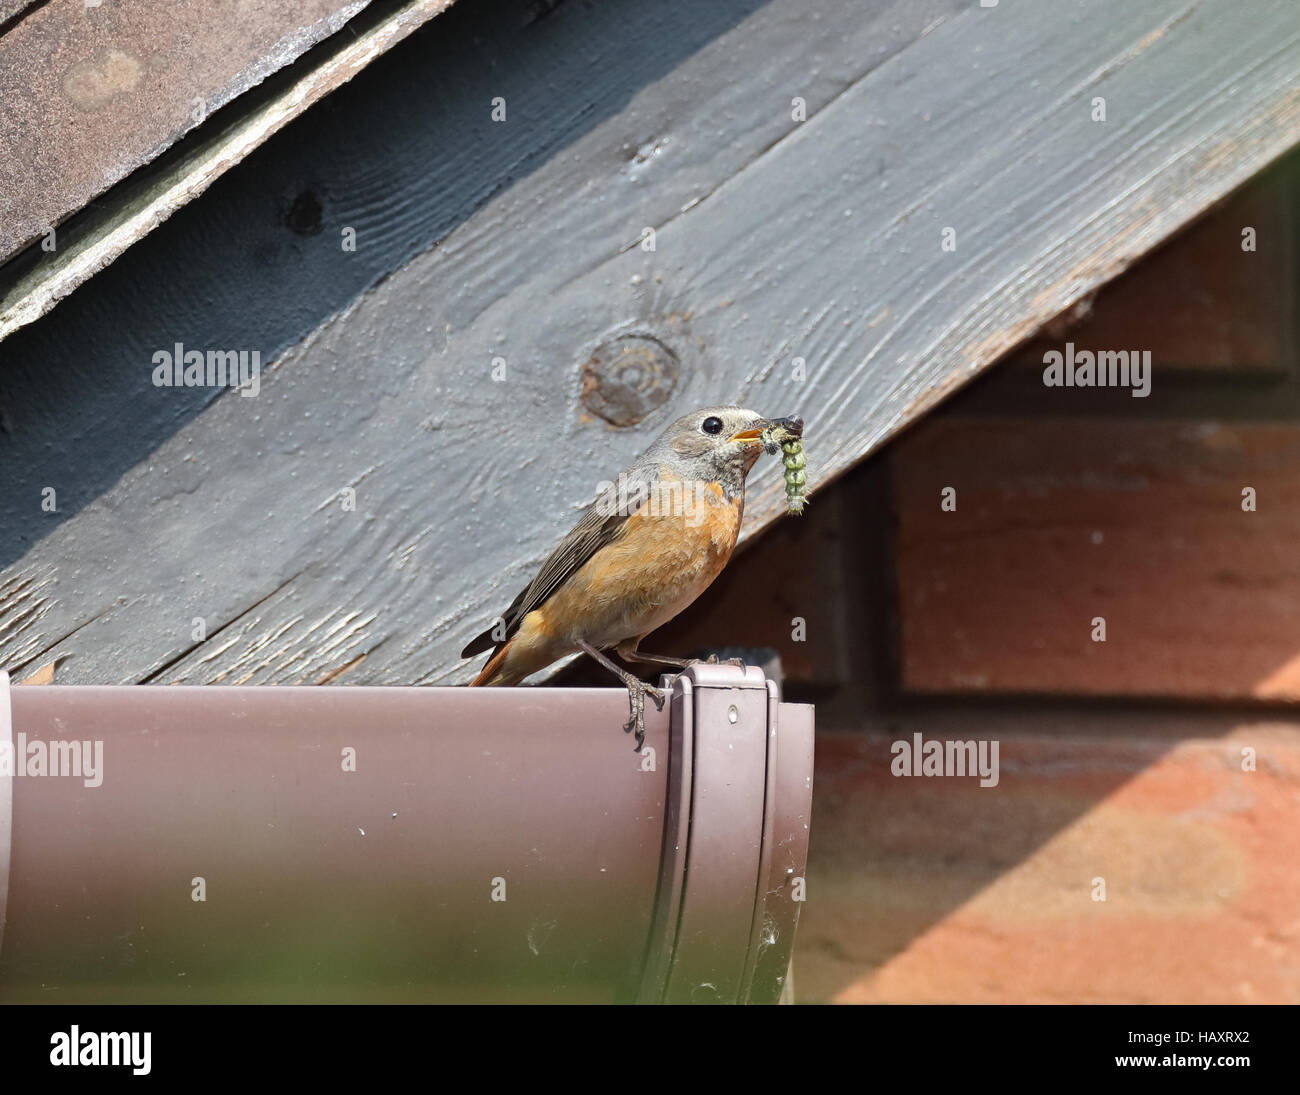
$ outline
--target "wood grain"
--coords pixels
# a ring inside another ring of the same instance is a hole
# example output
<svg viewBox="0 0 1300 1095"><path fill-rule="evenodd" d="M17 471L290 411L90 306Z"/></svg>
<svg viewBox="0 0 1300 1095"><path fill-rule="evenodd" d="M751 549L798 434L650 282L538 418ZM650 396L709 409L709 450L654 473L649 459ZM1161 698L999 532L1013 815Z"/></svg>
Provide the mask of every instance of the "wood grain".
<svg viewBox="0 0 1300 1095"><path fill-rule="evenodd" d="M1259 0L1232 8L1164 2L1139 7L1099 0L1082 5L893 5L760 8L645 83L608 116L541 163L526 156L545 117L545 94L520 102L495 139L520 149L512 166L480 181L494 195L448 234L274 363L256 400L226 395L183 423L90 504L49 531L5 576L29 584L53 567L53 587L28 609L17 646L0 645L0 661L66 655L61 681L456 683L472 672L455 652L500 610L597 489L681 409L724 400L807 418L810 479L814 493L1078 298L1110 278L1300 139L1299 30L1279 6ZM648 334L668 346L683 365L674 398L634 429L616 430L579 412L581 366L601 341L625 332ZM562 39L579 15L560 8L546 18L548 46L528 58L539 87L572 67ZM754 482L747 522L751 536L782 511L780 477L769 463ZM1092 96L1108 98L1108 122L1089 119ZM956 226L957 251L940 250L943 227ZM793 97L807 97L808 120L791 120ZM647 226L656 229L655 251L633 246ZM207 621L207 639L190 639L193 617ZM373 231L385 232L380 181ZM806 360L807 380L794 380L793 358ZM505 360L505 381L492 381L493 359ZM356 509L342 507L344 488L356 490ZM31 528L44 519L32 490Z"/></svg>
<svg viewBox="0 0 1300 1095"><path fill-rule="evenodd" d="M0 262L141 165L148 162L222 106L342 27L370 0L265 0L254 6L235 0L214 0L193 6L164 3L88 4L83 0L53 0L25 14L0 40L0 149Z"/></svg>
<svg viewBox="0 0 1300 1095"><path fill-rule="evenodd" d="M451 0L410 0L392 12L380 7L347 24L348 32L314 53L312 60L294 67L290 76L256 92L240 103L241 116L210 125L161 164L123 181L101 200L62 223L78 203L97 193L76 172L60 173L64 164L46 165L46 174L58 174L57 186L37 170L22 179L9 205L16 231L44 231L58 223L57 249L49 254L31 247L0 272L0 340L39 318L88 279L104 269L306 109L348 81L373 60L450 5ZM120 104L131 111L131 133L118 144L104 134L111 120L95 116L92 128L84 117L62 120L79 137L62 149L60 136L45 134L31 116L48 105L48 91L29 104L28 116L10 119L10 132L14 145L51 143L81 171L89 170L100 189L157 155L180 134L173 132L141 154L137 104ZM312 44L308 38L278 40L271 61L259 56L251 74L261 80L271 68L291 60L293 50ZM360 8L356 2L310 30L314 34L334 30ZM171 124L176 102L153 103L155 129ZM189 119L196 126L215 105L198 96L179 105L193 112L195 103L203 104L202 116ZM154 52L150 64L168 71L174 60L164 52ZM16 237L7 244L0 238L0 257L27 240ZM133 99L150 98L150 88L132 88ZM154 29L132 29L156 45ZM224 87L222 96L249 89ZM224 25L225 15L216 11L217 25ZM28 42L24 58L35 48Z"/></svg>
<svg viewBox="0 0 1300 1095"><path fill-rule="evenodd" d="M35 6L41 0L0 0L0 25L6 24L27 9Z"/></svg>

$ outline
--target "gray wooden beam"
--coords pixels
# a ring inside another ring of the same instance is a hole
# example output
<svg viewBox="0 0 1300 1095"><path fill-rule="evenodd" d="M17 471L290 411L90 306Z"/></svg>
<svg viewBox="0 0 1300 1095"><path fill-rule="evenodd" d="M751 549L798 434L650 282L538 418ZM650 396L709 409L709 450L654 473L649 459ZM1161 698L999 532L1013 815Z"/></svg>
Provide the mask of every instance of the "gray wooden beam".
<svg viewBox="0 0 1300 1095"><path fill-rule="evenodd" d="M502 607L595 491L681 409L723 400L805 417L812 487L822 487L1064 308L1114 275L1300 140L1300 33L1286 3L1062 2L982 8L970 2L934 25L911 5L877 6L868 20L857 5L766 6L646 87L619 111L497 196L451 233L276 362L256 398L225 395L0 576L0 662L14 668L66 655L60 681L451 683L467 676L455 652ZM628 331L653 336L679 360L680 378L670 400L633 429L616 430L582 411L580 369L601 342ZM757 478L746 521L750 535L781 513L779 477L769 464ZM500 125L500 140L517 140L538 105L524 102ZM718 643L745 641L741 624L719 620ZM807 99L808 120L792 120L791 99ZM655 250L626 247L654 227ZM206 620L207 639L190 639L193 617ZM1093 121L1094 98L1105 97L1106 121ZM940 247L949 226L957 249Z"/></svg>
<svg viewBox="0 0 1300 1095"><path fill-rule="evenodd" d="M194 14L169 4L126 9L132 16L110 30L88 25L92 9L81 0L60 0L0 39L0 101L15 104L0 119L0 208L0 263L58 224L49 253L33 250L0 272L0 341L40 317L198 195L293 119L451 4L451 0L416 0L353 18L371 0L311 0L320 18L287 34L284 10L258 12L264 23L242 41L227 40L237 8L203 6L204 26L193 26ZM222 114L163 164L127 179L219 108L345 25L348 33L292 70L294 75L238 104L239 115ZM82 59L68 72L80 72L82 102L68 92L69 76L49 67L49 54ZM118 182L95 207L65 225L66 218ZM291 4L288 12L300 19L309 14L302 4ZM144 64L127 49L150 55ZM231 65L248 66L232 79ZM196 61L194 41L203 46Z"/></svg>
<svg viewBox="0 0 1300 1095"><path fill-rule="evenodd" d="M0 37L0 149L0 261L32 241L140 165L148 162L220 107L341 28L370 0L266 0L252 8L235 0L215 0L196 6L162 3L102 4L102 0L52 0L27 12Z"/></svg>

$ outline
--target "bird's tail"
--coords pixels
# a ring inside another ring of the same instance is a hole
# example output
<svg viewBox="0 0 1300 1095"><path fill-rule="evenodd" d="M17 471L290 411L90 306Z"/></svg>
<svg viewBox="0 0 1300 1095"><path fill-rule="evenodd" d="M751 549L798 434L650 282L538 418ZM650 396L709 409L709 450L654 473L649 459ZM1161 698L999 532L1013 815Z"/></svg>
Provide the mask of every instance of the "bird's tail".
<svg viewBox="0 0 1300 1095"><path fill-rule="evenodd" d="M470 687L510 685L518 682L522 677L511 678L512 674L507 671L506 664L513 643L513 639L504 644L489 660L477 676L470 683Z"/></svg>

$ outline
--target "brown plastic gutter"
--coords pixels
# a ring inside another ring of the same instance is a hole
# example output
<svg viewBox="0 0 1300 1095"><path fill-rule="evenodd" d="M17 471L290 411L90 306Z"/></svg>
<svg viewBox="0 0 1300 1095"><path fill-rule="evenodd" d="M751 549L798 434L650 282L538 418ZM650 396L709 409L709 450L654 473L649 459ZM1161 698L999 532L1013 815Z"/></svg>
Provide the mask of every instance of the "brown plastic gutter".
<svg viewBox="0 0 1300 1095"><path fill-rule="evenodd" d="M806 862L812 767L812 708L778 702L775 686L754 667L697 666L680 678L666 711L647 713L647 752L638 756L620 728L626 717L626 693L610 689L15 687L0 679L0 743L22 743L21 774L0 777L0 1001L98 1002L225 1001L510 1001L775 1002L786 979ZM90 773L30 775L36 754L73 756L54 742L89 742Z"/></svg>

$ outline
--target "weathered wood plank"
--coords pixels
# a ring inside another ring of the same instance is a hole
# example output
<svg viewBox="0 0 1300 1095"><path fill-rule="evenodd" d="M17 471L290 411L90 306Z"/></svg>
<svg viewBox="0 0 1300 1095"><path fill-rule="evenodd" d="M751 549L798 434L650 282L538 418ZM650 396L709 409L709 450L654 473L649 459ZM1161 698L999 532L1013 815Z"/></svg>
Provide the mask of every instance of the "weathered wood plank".
<svg viewBox="0 0 1300 1095"><path fill-rule="evenodd" d="M253 8L239 0L212 0L196 6L169 3L89 4L82 0L54 0L22 17L0 40L0 201L0 262L139 166L148 161L227 102L338 29L370 0L264 0Z"/></svg>
<svg viewBox="0 0 1300 1095"><path fill-rule="evenodd" d="M232 170L196 205L182 210L96 279L94 287L63 302L56 315L0 342L0 464L7 490L0 491L0 567L108 488L219 395L215 389L155 389L141 363L179 339L191 346L257 348L265 362L299 341L411 258L437 244L516 178L565 153L576 139L618 115L626 103L760 5L760 0L711 0L684 8L623 4L544 11L529 0L485 0L453 10L329 96L328 109L309 112ZM557 277L591 268L609 234L571 219L563 233L547 233L547 248L519 248L475 288L480 294L501 292L548 269ZM738 138L720 149L715 140L692 143L720 172L753 157L794 123L756 102L737 121ZM914 37L934 12L930 0L876 30L869 21L855 45L854 64L873 64ZM602 71L598 82L563 59L597 55L621 37L644 44ZM811 80L806 97L813 108L839 94L851 72L828 67ZM33 526L27 497L46 483L60 482L59 513ZM500 96L528 114L504 139L484 104ZM587 154L610 159L610 169L639 154L635 143L612 157L602 144ZM803 40L814 55L835 38L833 25ZM674 172L659 172L641 186L683 186ZM519 239L535 215L519 208L510 226ZM341 252L341 237L348 228L357 232L357 251ZM727 76L744 74L744 60L721 58ZM731 98L723 84L709 102L720 110ZM581 179L582 165L562 164L559 174ZM554 178L562 193L581 184ZM547 96L534 94L546 78Z"/></svg>
<svg viewBox="0 0 1300 1095"><path fill-rule="evenodd" d="M347 683L464 680L456 650L503 605L587 499L680 408L725 399L807 417L814 487L844 470L1074 300L1102 283L1300 138L1298 30L1279 6L1259 0L1227 10L1160 2L1139 8L1107 2L982 9L971 5L879 64L860 48L861 11L827 4L821 21L766 7L643 88L624 108L485 205L437 249L419 257L275 364L256 399L221 398L15 565L20 577L56 560L61 582L24 639L45 657L70 654L59 680L308 681L344 668ZM671 401L634 430L614 431L577 412L580 367L603 338L629 330L654 335L680 359L682 377ZM769 466L750 505L750 533L780 513L779 480ZM522 140L540 107L527 101L500 130L501 141ZM231 644L219 653L188 638L195 615ZM809 96L809 120L792 124L789 103L811 86L825 97ZM1092 96L1108 98L1109 122L1089 119ZM648 225L657 229L656 250L629 247ZM940 250L943 227L957 228L957 251ZM807 381L793 379L791 358L807 360ZM358 491L355 511L338 501L346 487ZM492 381L493 358L505 359L505 381Z"/></svg>
<svg viewBox="0 0 1300 1095"><path fill-rule="evenodd" d="M21 446L28 465L10 463L8 527L34 538L46 530L31 521L31 502L45 482L60 482L60 508L84 505L79 495L108 462L104 488L130 472L113 464L127 454L147 457L153 444L214 397L211 391L153 389L139 364L182 332L190 345L229 345L238 338L273 348L285 316L293 323L320 298L332 310L355 272L372 282L382 276L384 257L431 233L445 233L523 164L549 164L536 176L507 191L446 244L480 254L469 292L438 292L451 322L531 279L576 277L623 241L623 212L593 194L543 230L534 210L552 194L581 190L594 163L607 190L643 193L661 218L741 168L795 125L783 103L772 106L745 91L754 54L794 53L796 17L765 7L747 27L747 37L708 45L760 4L728 1L686 8L607 5L591 11L563 8L517 30L504 15L521 4L490 4L480 13L459 7L395 59L405 71L387 93L382 127L353 93L383 83L379 65L341 94L351 105L330 110L355 130L335 137L308 117L309 136L285 132L291 160L308 162L299 179L329 198L320 247L286 246L261 223L266 194L254 189L208 223L194 224L201 207L192 207L94 283L107 301L74 297L53 317L0 345L0 357L17 349L25 389L39 395L22 421L11 399L8 440ZM858 75L892 55L956 2L889 3L845 26L836 4L822 4L799 40L799 90L813 111L833 100ZM222 641L263 619L238 617L306 569L272 560L261 574L235 573L236 556L222 554L195 573L151 665L131 671L147 677L188 647L193 615L227 626ZM382 351L350 367L376 371L343 401L359 415L331 426L350 436L374 411L356 400L394 389L393 363ZM571 69L566 58L595 55L623 35L644 44L592 86L590 73ZM82 634L74 643L88 679L122 664L132 625L115 640L94 639L106 660L91 670L89 640ZM422 91L430 96L429 125L406 134L390 125ZM484 105L499 91L522 117L507 133L493 127ZM224 465L250 419L237 413L210 453ZM412 527L399 555L443 549L427 523ZM658 170L651 133L672 125L674 170ZM293 194L295 175L274 158L264 189ZM359 251L341 258L336 240L342 225L358 227ZM167 588L176 581L169 562L156 560L145 567ZM100 586L108 618L118 611L113 577ZM54 430L70 439L68 448L52 455L41 440ZM301 406L285 437L320 419ZM530 91L558 71L565 77L541 100ZM269 146L259 160L231 173L245 177L279 152ZM717 118L733 118L734 140L718 141ZM675 118L685 88L696 98L691 113ZM64 573L76 572L67 548L47 545L59 554ZM432 446L436 439L417 427L403 438ZM288 551L315 550L299 528ZM312 621L300 625L305 649L317 636ZM350 663L353 653L338 651L329 671ZM36 367L38 357L56 358L59 371ZM138 535L169 555L160 541L136 525ZM111 323L122 312L136 317L130 328ZM329 516L312 497L309 510L321 522ZM49 645L46 625L28 644ZM442 494L429 494L418 505L436 507ZM397 159L392 152L410 144L415 155ZM148 254L144 287L133 282ZM409 627L390 616L377 628ZM93 341L98 351L89 362L81 348ZM576 502L567 498L558 515L563 521ZM318 557L334 568L332 544ZM807 57L820 57L820 68L806 72ZM533 236L538 244L521 250L516 241ZM425 601L434 603L425 564ZM332 474L322 498L339 489ZM580 134L583 144L556 155ZM416 427L438 408L421 409ZM94 462L80 438L93 439ZM198 470L182 456L177 470ZM160 482L148 473L137 485Z"/></svg>
<svg viewBox="0 0 1300 1095"><path fill-rule="evenodd" d="M122 34L146 39L153 50L146 67L116 46L98 54L109 71L131 86L110 92L100 86L106 78L89 61L92 87L105 101L82 109L96 124L65 108L48 132L36 122L54 91L40 87L29 89L26 111L17 111L7 127L15 147L10 170L23 183L10 194L6 222L0 222L0 260L77 209L78 205L155 157L224 102L244 92L354 16L370 0L358 0L297 34L278 39L268 57L257 53L267 30L250 42L226 43L226 49L245 48L249 69L206 94L183 97L230 63L229 56L213 56L186 76L179 101L155 95L149 85L167 77L177 59L160 50L153 24L123 29ZM94 209L86 210L49 237L53 250L29 248L0 273L0 341L42 316L85 281L102 270L302 112L346 82L377 57L450 5L451 0L411 0L390 12L382 7L348 24L349 36L286 83L255 96L244 117L211 124L200 139L187 143L162 166L121 183ZM110 107L127 112L129 135L115 142ZM34 43L23 40L13 50L29 65ZM139 126L139 99L149 100L149 124ZM223 37L207 27L197 28L212 43ZM60 147L67 129L77 138ZM156 139L141 151L141 136ZM18 167L30 160L36 165L30 172ZM8 47L9 36L0 42L0 57ZM74 41L71 48L88 48L85 42ZM45 30L57 34L60 23Z"/></svg>
<svg viewBox="0 0 1300 1095"><path fill-rule="evenodd" d="M0 27L12 20L26 9L34 6L39 0L0 0Z"/></svg>

